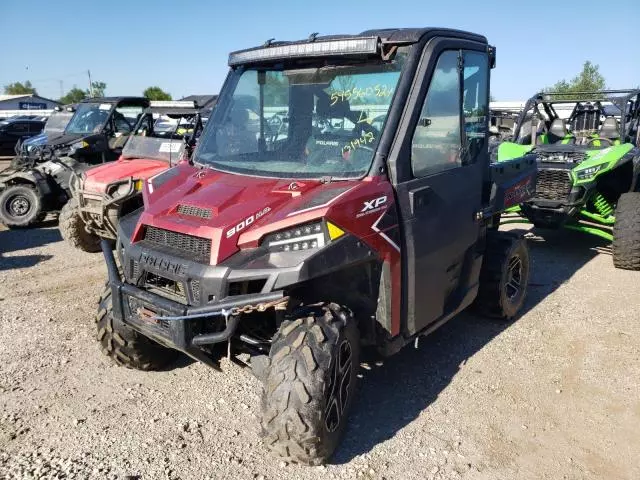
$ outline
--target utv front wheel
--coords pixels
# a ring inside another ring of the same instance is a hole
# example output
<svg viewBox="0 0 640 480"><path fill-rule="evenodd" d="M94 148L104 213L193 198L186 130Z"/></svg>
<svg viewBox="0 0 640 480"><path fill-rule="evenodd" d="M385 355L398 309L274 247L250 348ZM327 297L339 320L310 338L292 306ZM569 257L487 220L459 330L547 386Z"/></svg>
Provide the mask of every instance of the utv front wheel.
<svg viewBox="0 0 640 480"><path fill-rule="evenodd" d="M318 465L327 461L338 445L345 427L348 413L356 390L356 377L359 367L359 334L353 316L333 303L314 309L294 320L283 322L272 345L270 353L270 366L267 372L262 399L262 432L266 446L288 460L310 465Z"/></svg>
<svg viewBox="0 0 640 480"><path fill-rule="evenodd" d="M479 282L479 289L475 304L481 314L509 321L515 317L522 307L526 298L530 270L529 253L525 238L506 232L489 232Z"/></svg>
<svg viewBox="0 0 640 480"><path fill-rule="evenodd" d="M112 303L111 288L107 286L100 297L98 311L95 320L97 328L97 339L100 344L102 352L119 365L144 371L161 369L175 360L178 354L176 350L166 348L142 335L129 327L114 320L112 313Z"/></svg>
<svg viewBox="0 0 640 480"><path fill-rule="evenodd" d="M8 227L12 228L21 227L28 227L40 222L43 220L47 213L42 211L42 199L37 191L33 186L24 184L10 185L0 193L0 221Z"/></svg>
<svg viewBox="0 0 640 480"><path fill-rule="evenodd" d="M72 198L62 207L59 217L59 228L62 238L71 245L76 248L86 252L92 253L100 251L100 239L97 235L87 232L85 228L85 224L80 214L76 198Z"/></svg>
<svg viewBox="0 0 640 480"><path fill-rule="evenodd" d="M640 192L631 192L621 195L618 201L615 213L615 223L613 229L613 234L612 253L614 266L617 268L631 270L640 270Z"/></svg>

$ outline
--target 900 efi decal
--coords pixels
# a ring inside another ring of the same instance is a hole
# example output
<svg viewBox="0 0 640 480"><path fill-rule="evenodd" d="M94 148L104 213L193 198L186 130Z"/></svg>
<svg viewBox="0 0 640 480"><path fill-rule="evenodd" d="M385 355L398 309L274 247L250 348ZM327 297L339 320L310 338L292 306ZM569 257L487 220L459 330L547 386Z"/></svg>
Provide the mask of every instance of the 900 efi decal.
<svg viewBox="0 0 640 480"><path fill-rule="evenodd" d="M257 213L246 218L236 225L229 229L226 233L226 238L230 238L252 224L263 216L271 211L271 207L266 207Z"/></svg>

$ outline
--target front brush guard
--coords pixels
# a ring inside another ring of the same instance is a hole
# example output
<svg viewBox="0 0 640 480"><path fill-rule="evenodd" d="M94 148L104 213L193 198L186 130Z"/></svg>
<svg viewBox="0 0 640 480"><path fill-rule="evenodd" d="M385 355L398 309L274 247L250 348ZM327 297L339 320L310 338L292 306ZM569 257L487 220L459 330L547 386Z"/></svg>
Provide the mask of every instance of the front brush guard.
<svg viewBox="0 0 640 480"><path fill-rule="evenodd" d="M114 320L125 324L157 342L182 351L206 363L211 363L202 358L202 351L197 347L225 342L234 335L238 327L241 314L249 306L258 305L252 309L260 311L287 301L283 291L235 296L231 299L196 307L181 304L122 281L111 246L107 240L101 239L101 246L106 263L112 295ZM226 320L226 328L220 332L192 335L188 323L196 320L224 316ZM144 316L137 312L131 312L131 299L135 299L135 303L141 304L140 310L146 310L143 305L148 305L162 314L150 312L136 322L133 318Z"/></svg>

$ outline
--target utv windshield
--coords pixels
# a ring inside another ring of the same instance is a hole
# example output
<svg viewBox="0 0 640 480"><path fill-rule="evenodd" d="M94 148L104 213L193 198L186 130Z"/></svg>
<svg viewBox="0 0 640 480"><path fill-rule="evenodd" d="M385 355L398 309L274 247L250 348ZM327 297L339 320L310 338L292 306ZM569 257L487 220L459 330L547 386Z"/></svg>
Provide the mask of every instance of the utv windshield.
<svg viewBox="0 0 640 480"><path fill-rule="evenodd" d="M193 135L195 130L196 137L200 130L199 126L198 117L194 114L183 116L163 116L156 114L147 113L140 120L133 134L129 138L122 151L122 157L131 159L136 158L154 159L174 163L181 159L185 150L185 135Z"/></svg>
<svg viewBox="0 0 640 480"><path fill-rule="evenodd" d="M224 87L211 119L203 133L194 161L223 171L260 176L298 178L352 178L364 176L369 170L401 73L408 46L400 49L392 61L371 60L328 66L300 67L299 65L240 69L233 71Z"/></svg>
<svg viewBox="0 0 640 480"><path fill-rule="evenodd" d="M88 134L101 132L109 117L113 105L108 103L80 103L73 117L67 126L65 133L70 134Z"/></svg>
<svg viewBox="0 0 640 480"><path fill-rule="evenodd" d="M70 120L73 116L73 112L65 111L61 111L52 113L46 122L44 129L45 133L61 133L64 131Z"/></svg>
<svg viewBox="0 0 640 480"><path fill-rule="evenodd" d="M134 135L129 138L122 151L122 157L131 159L134 158L140 158L160 160L170 163L175 163L180 159L184 151L185 144L183 140Z"/></svg>

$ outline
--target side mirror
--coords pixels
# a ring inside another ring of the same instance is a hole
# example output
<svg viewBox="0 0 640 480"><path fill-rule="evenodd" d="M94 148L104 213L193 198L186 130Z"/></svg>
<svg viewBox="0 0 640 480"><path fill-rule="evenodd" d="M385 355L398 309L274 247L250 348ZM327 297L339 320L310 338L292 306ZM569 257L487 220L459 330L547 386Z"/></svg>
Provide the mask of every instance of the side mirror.
<svg viewBox="0 0 640 480"><path fill-rule="evenodd" d="M494 46L488 46L489 64L490 69L494 69L496 66L496 47Z"/></svg>

